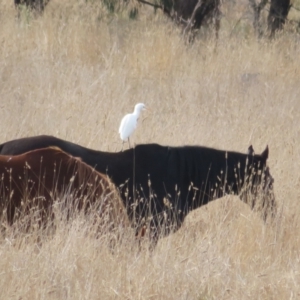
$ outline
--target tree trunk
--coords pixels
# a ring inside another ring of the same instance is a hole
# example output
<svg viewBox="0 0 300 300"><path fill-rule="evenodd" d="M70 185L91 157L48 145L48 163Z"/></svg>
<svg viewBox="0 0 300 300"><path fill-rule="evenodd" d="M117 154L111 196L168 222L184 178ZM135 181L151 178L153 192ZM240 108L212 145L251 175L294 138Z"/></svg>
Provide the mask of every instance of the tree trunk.
<svg viewBox="0 0 300 300"><path fill-rule="evenodd" d="M261 12L267 4L268 0L260 0L262 1L258 4L257 5L255 0L249 0L251 6L254 12L254 19L253 23L256 34L259 38L262 37L263 32L262 29L260 22L260 16Z"/></svg>

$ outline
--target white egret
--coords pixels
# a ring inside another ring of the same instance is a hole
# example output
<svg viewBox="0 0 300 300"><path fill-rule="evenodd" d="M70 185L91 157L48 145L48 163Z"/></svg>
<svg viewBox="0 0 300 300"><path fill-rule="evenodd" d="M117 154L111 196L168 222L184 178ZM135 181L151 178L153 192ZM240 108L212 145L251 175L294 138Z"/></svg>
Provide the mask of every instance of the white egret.
<svg viewBox="0 0 300 300"><path fill-rule="evenodd" d="M132 134L136 128L138 119L141 112L141 111L146 109L146 107L143 103L139 103L135 105L134 112L130 114L125 115L122 120L120 125L119 130L120 138L121 138L123 142L122 147L122 151L123 149L124 141L127 141L128 139L129 147L130 149L130 143L129 139Z"/></svg>

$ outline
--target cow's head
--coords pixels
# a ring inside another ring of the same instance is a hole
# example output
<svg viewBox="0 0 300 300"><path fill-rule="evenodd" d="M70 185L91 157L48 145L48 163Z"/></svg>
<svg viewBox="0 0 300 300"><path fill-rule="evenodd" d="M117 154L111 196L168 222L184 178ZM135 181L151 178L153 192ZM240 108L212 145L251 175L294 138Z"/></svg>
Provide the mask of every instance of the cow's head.
<svg viewBox="0 0 300 300"><path fill-rule="evenodd" d="M267 145L266 149L259 155L255 155L252 145L248 149L248 163L247 172L245 181L245 185L241 194L242 199L250 205L252 209L260 210L265 221L270 214L274 218L276 211L276 204L273 187L274 179L271 174L269 168L267 164L267 160L269 155L269 149Z"/></svg>

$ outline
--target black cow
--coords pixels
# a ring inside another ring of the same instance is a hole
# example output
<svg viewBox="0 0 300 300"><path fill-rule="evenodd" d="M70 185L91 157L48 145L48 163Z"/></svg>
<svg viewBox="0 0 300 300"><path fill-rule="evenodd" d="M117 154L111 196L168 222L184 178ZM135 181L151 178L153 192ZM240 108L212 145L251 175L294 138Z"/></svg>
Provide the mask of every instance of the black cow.
<svg viewBox="0 0 300 300"><path fill-rule="evenodd" d="M195 36L195 32L203 26L201 25L207 25L214 22L216 38L218 38L218 35L220 27L220 22L221 12L220 10L221 0L160 0L158 5L157 3L154 4L147 0L137 0L140 2L151 6L157 9L161 9L166 15L172 19L177 23L183 25L185 33L190 32L192 33L190 37L192 42Z"/></svg>
<svg viewBox="0 0 300 300"><path fill-rule="evenodd" d="M270 35L271 38L274 38L276 31L278 31L282 29L287 19L288 14L290 9L292 5L290 0L271 0L270 8L268 18L268 28L271 34Z"/></svg>
<svg viewBox="0 0 300 300"><path fill-rule="evenodd" d="M188 212L227 194L241 195L244 200L250 192L252 199L263 193L258 193L258 186L261 186L264 194L263 205L266 208L276 209L276 205L272 189L273 180L266 165L268 154L268 148L260 155L255 155L250 151L246 154L197 146L169 147L156 144L143 144L119 153L111 153L92 150L70 142L51 136L38 136L13 140L0 145L0 155L16 155L35 149L55 146L76 157L80 157L86 163L96 168L99 172L107 174L119 189L131 220L144 223L150 222L152 235L157 228L162 228L156 225L164 224L163 228L167 234L172 227L178 229Z"/></svg>
<svg viewBox="0 0 300 300"><path fill-rule="evenodd" d="M192 24L189 25L191 29L200 29L203 24L207 24L211 22L215 23L216 37L217 39L220 26L220 0L174 0L174 9L176 16L177 21L191 21Z"/></svg>

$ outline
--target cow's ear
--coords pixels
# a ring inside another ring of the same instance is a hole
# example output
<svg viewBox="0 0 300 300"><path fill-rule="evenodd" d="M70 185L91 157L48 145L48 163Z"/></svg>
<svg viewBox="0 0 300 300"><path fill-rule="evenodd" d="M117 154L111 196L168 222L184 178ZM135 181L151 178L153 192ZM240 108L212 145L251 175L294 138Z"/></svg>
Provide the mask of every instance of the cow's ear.
<svg viewBox="0 0 300 300"><path fill-rule="evenodd" d="M265 150L261 153L261 157L266 161L268 159L269 151L268 145L267 145Z"/></svg>
<svg viewBox="0 0 300 300"><path fill-rule="evenodd" d="M247 154L250 155L254 155L255 153L252 145L251 144L248 148Z"/></svg>

